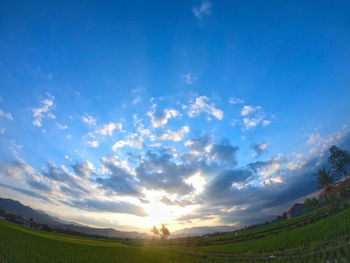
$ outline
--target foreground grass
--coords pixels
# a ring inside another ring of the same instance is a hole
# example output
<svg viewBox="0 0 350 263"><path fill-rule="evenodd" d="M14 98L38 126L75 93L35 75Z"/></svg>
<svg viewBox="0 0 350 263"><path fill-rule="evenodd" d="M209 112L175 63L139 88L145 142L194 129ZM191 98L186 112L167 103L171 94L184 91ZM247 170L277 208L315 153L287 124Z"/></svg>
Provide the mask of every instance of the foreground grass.
<svg viewBox="0 0 350 263"><path fill-rule="evenodd" d="M322 215L315 223L310 218L314 219L320 215L317 211L312 214L302 216L298 218L264 226L252 230L240 231L236 237L233 233L215 236L211 238L198 240L194 240L190 246L182 246L178 244L172 247L179 250L183 250L200 255L205 255L213 258L218 257L225 258L234 261L260 262L268 259L271 254L275 256L274 262L328 262L350 262L350 210L349 208L341 212L327 217ZM199 241L205 242L203 246ZM249 235L249 239L245 238Z"/></svg>
<svg viewBox="0 0 350 263"><path fill-rule="evenodd" d="M200 262L200 258L155 247L150 248L146 247L133 247L125 245L115 241L105 241L71 236L54 233L49 233L30 229L1 220L0 221L0 262L12 263L13 262L23 263L56 262L95 262L99 263L120 262L156 262Z"/></svg>
<svg viewBox="0 0 350 263"><path fill-rule="evenodd" d="M237 236L233 233L218 235L207 238L197 238L170 240L166 243L150 241L140 242L136 240L120 242L116 241L77 237L55 233L50 233L31 229L0 220L0 263L54 262L119 262L123 263L134 262L217 262L326 262L350 262L350 208L334 214L334 211L324 210L317 210L294 219L282 221L239 232ZM273 253L274 259L269 258Z"/></svg>

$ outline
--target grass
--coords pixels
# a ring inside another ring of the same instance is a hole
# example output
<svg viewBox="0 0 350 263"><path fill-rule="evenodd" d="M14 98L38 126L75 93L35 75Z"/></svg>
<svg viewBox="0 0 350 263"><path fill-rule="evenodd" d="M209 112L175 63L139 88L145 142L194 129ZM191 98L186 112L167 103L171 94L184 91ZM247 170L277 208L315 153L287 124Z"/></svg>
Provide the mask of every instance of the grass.
<svg viewBox="0 0 350 263"><path fill-rule="evenodd" d="M350 262L350 207L336 214L326 209L319 209L290 220L285 220L247 230L239 231L237 237L232 233L212 236L206 239L202 238L197 238L170 240L165 243L159 242L115 241L78 237L55 233L49 233L20 226L0 219L0 263L53 262L146 262L272 262L328 262L336 262ZM268 259L271 254L275 255L276 259Z"/></svg>
<svg viewBox="0 0 350 263"><path fill-rule="evenodd" d="M30 229L1 220L0 223L0 262L15 262L22 263L31 262L35 263L44 262L98 262L96 263L123 262L197 262L198 258L183 254L170 251L166 249L161 249L154 247L133 247L114 241L95 240L93 239L76 237L55 233L51 233Z"/></svg>

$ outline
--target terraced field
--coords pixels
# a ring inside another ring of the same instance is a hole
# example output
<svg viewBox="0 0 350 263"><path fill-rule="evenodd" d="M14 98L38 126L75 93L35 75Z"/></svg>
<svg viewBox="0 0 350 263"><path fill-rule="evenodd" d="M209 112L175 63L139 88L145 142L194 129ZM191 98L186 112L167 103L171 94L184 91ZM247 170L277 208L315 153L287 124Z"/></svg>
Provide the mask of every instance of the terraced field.
<svg viewBox="0 0 350 263"><path fill-rule="evenodd" d="M70 236L55 233L51 233L30 229L4 221L0 221L0 262L90 262L339 262L350 262L350 207L336 213L326 208L322 208L293 219L281 221L251 229L207 237L180 239L170 240L166 242L154 241L123 241L100 240Z"/></svg>
<svg viewBox="0 0 350 263"><path fill-rule="evenodd" d="M53 233L49 233L30 229L1 220L0 223L0 263L10 263L14 262L23 263L31 262L35 263L44 262L95 262L99 263L119 262L123 263L130 262L195 262L197 258L192 256L154 247L136 247L130 246L114 241L89 239Z"/></svg>

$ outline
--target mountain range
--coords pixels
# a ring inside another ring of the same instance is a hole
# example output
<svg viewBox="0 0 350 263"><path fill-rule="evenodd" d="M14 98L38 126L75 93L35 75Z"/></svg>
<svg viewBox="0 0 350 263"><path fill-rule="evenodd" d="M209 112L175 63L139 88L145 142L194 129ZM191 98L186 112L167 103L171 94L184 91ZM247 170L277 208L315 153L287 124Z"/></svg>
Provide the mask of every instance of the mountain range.
<svg viewBox="0 0 350 263"><path fill-rule="evenodd" d="M113 238L131 239L140 238L146 238L150 235L134 231L121 231L111 228L97 228L83 225L73 222L69 222L65 221L53 216L49 215L42 211L33 209L30 207L24 205L18 201L6 198L0 198L0 208L4 210L7 213L9 213L22 216L27 219L33 218L34 221L41 224L45 224L53 228L57 228L69 230L91 235L105 236ZM172 232L169 238L176 238L194 236L199 236L212 233L219 232L226 232L233 231L235 227L229 226L216 226L212 227L205 226L199 227L186 228Z"/></svg>

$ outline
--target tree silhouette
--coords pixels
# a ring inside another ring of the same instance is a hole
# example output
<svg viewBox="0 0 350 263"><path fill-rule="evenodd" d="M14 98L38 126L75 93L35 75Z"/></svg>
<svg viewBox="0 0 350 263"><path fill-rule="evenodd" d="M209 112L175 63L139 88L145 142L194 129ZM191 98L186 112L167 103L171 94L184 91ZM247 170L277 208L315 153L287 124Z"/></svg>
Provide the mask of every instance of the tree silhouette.
<svg viewBox="0 0 350 263"><path fill-rule="evenodd" d="M343 150L338 147L333 145L329 149L330 154L331 154L328 158L328 160L335 176L340 177L344 176L346 179L347 173L347 167L350 163L350 156L348 151Z"/></svg>
<svg viewBox="0 0 350 263"><path fill-rule="evenodd" d="M154 227L151 229L151 231L154 235L154 237L152 238L156 239L156 236L160 234L159 231L156 226L152 226Z"/></svg>
<svg viewBox="0 0 350 263"><path fill-rule="evenodd" d="M331 170L327 170L324 166L323 168L319 170L316 174L314 174L317 178L318 183L320 188L324 190L320 193L320 198L322 198L326 200L326 202L333 203L335 200L337 192L337 190L335 186L335 179L331 172Z"/></svg>
<svg viewBox="0 0 350 263"><path fill-rule="evenodd" d="M162 234L161 233L161 238L162 240L166 240L170 234L170 232L168 228L167 228L165 224L162 224L162 226L160 230L160 231Z"/></svg>

